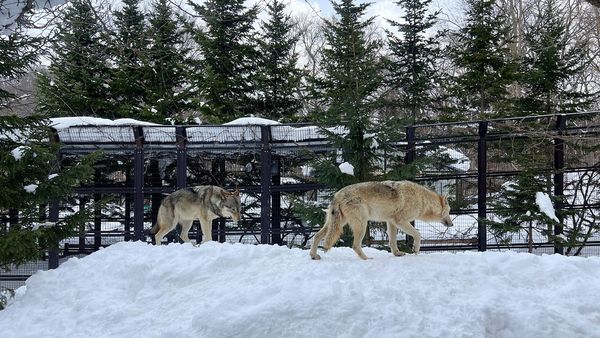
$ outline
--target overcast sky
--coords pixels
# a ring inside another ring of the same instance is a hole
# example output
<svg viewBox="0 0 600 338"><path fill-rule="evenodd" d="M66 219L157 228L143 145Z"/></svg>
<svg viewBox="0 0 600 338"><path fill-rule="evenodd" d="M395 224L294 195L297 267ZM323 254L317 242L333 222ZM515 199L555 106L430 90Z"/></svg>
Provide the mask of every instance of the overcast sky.
<svg viewBox="0 0 600 338"><path fill-rule="evenodd" d="M367 16L376 16L376 23L383 28L389 27L385 19L390 19L399 21L402 14L400 7L394 3L398 0L376 0L372 1L358 0L357 3L371 3L367 11ZM292 13L299 13L303 12L327 18L335 14L329 0L285 0L289 4L289 8ZM462 12L461 7L462 0L432 0L431 6L433 10L441 10L440 20L455 22ZM266 0L251 1L264 4Z"/></svg>

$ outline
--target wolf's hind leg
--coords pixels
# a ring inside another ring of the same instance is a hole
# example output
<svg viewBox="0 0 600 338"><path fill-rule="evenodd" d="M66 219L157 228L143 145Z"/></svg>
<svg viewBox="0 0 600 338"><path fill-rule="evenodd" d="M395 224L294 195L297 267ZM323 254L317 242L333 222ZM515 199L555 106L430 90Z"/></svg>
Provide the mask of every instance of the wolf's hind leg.
<svg viewBox="0 0 600 338"><path fill-rule="evenodd" d="M166 226L165 225L164 223L159 225L159 229L157 233L155 235L155 245L161 245L162 240L164 236L168 234L171 230L175 228L177 224L177 220L174 220L170 227Z"/></svg>
<svg viewBox="0 0 600 338"><path fill-rule="evenodd" d="M321 259L320 255L317 254L317 251L318 245L325 236L327 232L327 228L328 227L324 226L314 235L310 251L310 256L313 260L317 260Z"/></svg>
<svg viewBox="0 0 600 338"><path fill-rule="evenodd" d="M189 238L189 231L192 226L193 222L193 220L187 220L189 221L185 221L181 222L182 229L181 230L180 238L186 243L190 243L191 241Z"/></svg>
<svg viewBox="0 0 600 338"><path fill-rule="evenodd" d="M418 230L412 225L408 221L404 221L404 222L399 223L401 230L413 238L414 243L413 244L413 250L416 255L420 252L420 248L421 236Z"/></svg>
<svg viewBox="0 0 600 338"><path fill-rule="evenodd" d="M397 235L398 229L396 225L389 221L387 223L387 229L389 240L390 249L395 256L401 256L405 255L405 252L403 252L398 249L397 242Z"/></svg>
<svg viewBox="0 0 600 338"><path fill-rule="evenodd" d="M371 259L365 255L361 247L361 245L367 229L366 222L362 222L357 220L352 220L349 224L351 226L354 238L353 239L353 243L352 247L359 257L364 260Z"/></svg>

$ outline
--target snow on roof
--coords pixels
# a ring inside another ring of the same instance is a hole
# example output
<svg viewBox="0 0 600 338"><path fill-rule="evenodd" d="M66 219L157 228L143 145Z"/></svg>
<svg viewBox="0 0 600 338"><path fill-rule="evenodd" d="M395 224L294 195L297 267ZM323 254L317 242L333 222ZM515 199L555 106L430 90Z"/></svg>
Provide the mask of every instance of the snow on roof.
<svg viewBox="0 0 600 338"><path fill-rule="evenodd" d="M280 122L264 118L256 117L242 117L229 122L222 124L225 125L277 125L281 124Z"/></svg>
<svg viewBox="0 0 600 338"><path fill-rule="evenodd" d="M142 121L137 120L129 118L125 118L113 120L103 118L84 116L76 116L74 117L60 117L50 118L50 126L58 130L68 128L74 126L112 126L135 125L155 126L159 126L159 124Z"/></svg>

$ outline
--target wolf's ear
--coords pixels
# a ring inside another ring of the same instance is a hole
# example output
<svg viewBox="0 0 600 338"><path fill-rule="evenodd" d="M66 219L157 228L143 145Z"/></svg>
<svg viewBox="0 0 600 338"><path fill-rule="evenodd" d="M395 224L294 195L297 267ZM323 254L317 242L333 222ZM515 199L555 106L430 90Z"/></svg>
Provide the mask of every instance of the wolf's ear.
<svg viewBox="0 0 600 338"><path fill-rule="evenodd" d="M440 195L440 202L441 200L442 207L446 205L448 202L447 197L449 197L445 194L441 194L443 195Z"/></svg>

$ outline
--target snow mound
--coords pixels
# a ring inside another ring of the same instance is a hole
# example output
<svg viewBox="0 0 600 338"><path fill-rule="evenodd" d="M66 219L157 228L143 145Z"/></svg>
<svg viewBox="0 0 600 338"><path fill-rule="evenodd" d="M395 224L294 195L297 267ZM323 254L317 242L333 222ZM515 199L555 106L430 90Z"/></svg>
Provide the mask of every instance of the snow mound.
<svg viewBox="0 0 600 338"><path fill-rule="evenodd" d="M373 260L361 261L350 248L334 248L319 261L311 261L307 251L275 246L207 243L197 247L187 244L156 247L138 242L117 243L82 259L72 258L55 270L39 272L27 280L26 290L19 289L19 295L0 315L2 337L331 337L598 337L600 317L600 257L587 258L490 252L442 253L394 257L386 252L366 248L365 252Z"/></svg>

